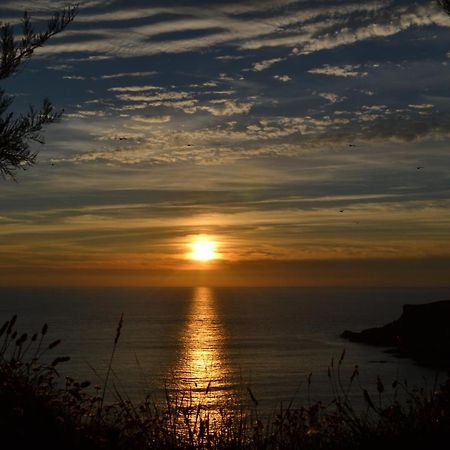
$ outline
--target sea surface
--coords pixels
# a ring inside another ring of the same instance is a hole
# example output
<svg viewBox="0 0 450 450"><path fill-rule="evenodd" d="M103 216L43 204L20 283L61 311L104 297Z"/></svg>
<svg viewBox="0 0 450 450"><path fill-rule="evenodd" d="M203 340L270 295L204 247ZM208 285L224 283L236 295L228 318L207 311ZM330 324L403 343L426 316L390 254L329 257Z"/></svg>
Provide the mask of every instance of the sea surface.
<svg viewBox="0 0 450 450"><path fill-rule="evenodd" d="M188 392L194 401L212 404L252 396L263 409L291 402L298 403L313 400L331 401L338 376L346 387L356 364L361 372L351 391L360 396L362 386L374 391L378 375L387 387L395 380L408 380L409 385L417 384L432 389L438 377L446 377L432 369L421 367L407 359L399 359L380 348L347 342L339 337L344 329L357 330L382 325L399 317L404 303L422 303L450 298L450 289L333 289L311 288L197 288L45 289L2 289L0 305L0 318L3 322L18 313L18 331L34 332L40 330L43 323L49 324L49 340L60 338L63 342L54 352L55 356L68 355L72 360L61 367L62 373L102 385L110 358L119 318L124 313L123 326L113 361L110 385L135 401L149 395L158 400L168 392ZM340 366L338 362L345 348L345 356ZM115 396L112 388L108 396Z"/></svg>

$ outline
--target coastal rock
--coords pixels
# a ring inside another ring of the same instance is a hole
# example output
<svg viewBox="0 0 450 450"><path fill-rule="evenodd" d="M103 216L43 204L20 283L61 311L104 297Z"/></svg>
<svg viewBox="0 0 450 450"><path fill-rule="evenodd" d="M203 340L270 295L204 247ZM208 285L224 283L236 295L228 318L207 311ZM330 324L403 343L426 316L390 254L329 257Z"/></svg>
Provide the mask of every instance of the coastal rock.
<svg viewBox="0 0 450 450"><path fill-rule="evenodd" d="M450 367L450 300L445 300L424 304L415 305L407 304L403 306L403 312L400 318L384 326L376 328L371 328L358 332L346 330L340 336L351 341L380 346L395 348L397 355L410 357L421 363L441 367Z"/></svg>

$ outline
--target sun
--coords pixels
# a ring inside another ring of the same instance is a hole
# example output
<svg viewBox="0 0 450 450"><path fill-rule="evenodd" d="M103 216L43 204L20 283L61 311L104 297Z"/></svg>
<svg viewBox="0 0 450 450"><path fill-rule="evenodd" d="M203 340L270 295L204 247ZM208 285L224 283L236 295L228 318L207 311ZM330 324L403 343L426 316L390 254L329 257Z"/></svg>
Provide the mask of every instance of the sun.
<svg viewBox="0 0 450 450"><path fill-rule="evenodd" d="M190 258L197 261L207 262L212 260L217 259L216 247L216 243L206 238L202 238L195 241L191 244L192 252L190 255Z"/></svg>

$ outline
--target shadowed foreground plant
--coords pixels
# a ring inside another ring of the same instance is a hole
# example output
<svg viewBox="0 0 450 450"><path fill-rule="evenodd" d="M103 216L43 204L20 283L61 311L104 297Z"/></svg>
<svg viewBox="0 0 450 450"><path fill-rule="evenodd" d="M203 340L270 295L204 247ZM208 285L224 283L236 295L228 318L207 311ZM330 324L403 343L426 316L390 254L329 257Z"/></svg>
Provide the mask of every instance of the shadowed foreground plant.
<svg viewBox="0 0 450 450"><path fill-rule="evenodd" d="M116 397L115 403L109 403L104 399L109 375L114 373L112 366L123 320L119 322L107 374L102 386L89 390L89 382L81 383L70 377L63 379L58 370L60 364L69 360L66 356L49 357L60 341L47 341L48 326L44 325L40 332L30 335L16 331L16 316L0 327L0 430L5 448L46 448L74 449L193 450L297 450L382 450L406 448L412 450L450 448L450 380L440 388L431 390L409 388L406 382L395 381L388 385L377 376L374 389L368 390L361 385L358 366L348 376L343 370L344 352L336 363L332 360L328 372L334 399L329 404L308 402L308 406L281 405L270 414L260 411L257 396L250 388L228 401L211 406L207 396L215 394L210 382L201 396L193 396L191 389L184 392L166 387L165 402L156 402L149 397L138 403L133 402L113 384ZM359 393L360 404L356 408L352 403ZM311 374L306 383L311 385Z"/></svg>
<svg viewBox="0 0 450 450"><path fill-rule="evenodd" d="M49 341L47 337L48 327L46 323L40 331L33 334L19 333L16 329L17 316L15 316L0 327L0 430L3 442L14 444L14 448L29 448L35 444L46 444L48 448L81 449L99 448L99 438L103 434L113 432L112 428L97 420L97 412L100 408L101 396L89 394L86 390L90 385L89 381L79 382L70 377L62 378L58 370L59 365L70 360L68 356L51 357L51 353L60 345L60 340Z"/></svg>

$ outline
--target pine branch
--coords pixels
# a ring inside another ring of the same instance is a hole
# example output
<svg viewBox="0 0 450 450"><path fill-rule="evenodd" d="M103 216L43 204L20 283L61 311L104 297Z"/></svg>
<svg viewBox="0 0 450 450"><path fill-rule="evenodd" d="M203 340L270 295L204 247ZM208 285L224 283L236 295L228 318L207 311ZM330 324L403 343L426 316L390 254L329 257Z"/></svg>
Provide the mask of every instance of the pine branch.
<svg viewBox="0 0 450 450"><path fill-rule="evenodd" d="M35 32L27 12L25 12L22 22L22 39L15 38L14 27L7 23L0 26L0 80L10 77L18 70L19 66L29 59L37 48L45 44L51 37L65 29L74 19L78 11L78 6L71 6L64 9L62 12L54 14L47 24L47 29L42 32Z"/></svg>
<svg viewBox="0 0 450 450"><path fill-rule="evenodd" d="M439 5L443 8L446 13L450 16L450 0L438 0Z"/></svg>
<svg viewBox="0 0 450 450"><path fill-rule="evenodd" d="M31 151L29 147L29 141L34 141L40 143L44 143L44 139L41 133L43 126L57 121L61 117L61 112L56 112L48 99L44 99L41 109L37 110L31 106L26 114L22 114L15 118L11 112L4 117L0 117L0 174L5 177L6 176L13 178L15 170L19 168L24 170L29 166L34 164L36 159L36 153ZM4 101L0 93L0 109L3 102L8 103L8 99Z"/></svg>
<svg viewBox="0 0 450 450"><path fill-rule="evenodd" d="M62 113L55 111L49 100L45 98L40 109L30 106L28 112L16 116L7 110L13 105L14 97L8 95L0 88L0 176L13 178L17 169L25 169L35 163L37 153L30 150L29 143L33 141L43 145L44 139L41 132L44 126L58 120ZM35 49L42 46L53 36L62 31L72 22L78 11L78 6L69 6L59 13L55 13L48 22L46 31L36 32L27 13L25 11L22 22L22 38L16 38L14 27L9 24L0 24L0 80L10 77L32 56Z"/></svg>

